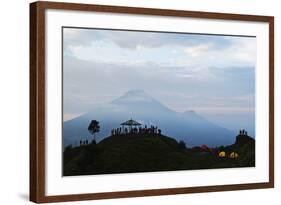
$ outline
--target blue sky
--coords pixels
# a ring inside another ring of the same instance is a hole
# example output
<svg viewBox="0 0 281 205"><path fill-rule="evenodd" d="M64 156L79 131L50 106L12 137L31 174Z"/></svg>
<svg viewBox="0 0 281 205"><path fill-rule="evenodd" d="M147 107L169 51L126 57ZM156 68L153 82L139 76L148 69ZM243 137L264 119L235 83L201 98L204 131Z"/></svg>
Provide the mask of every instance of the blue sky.
<svg viewBox="0 0 281 205"><path fill-rule="evenodd" d="M64 120L77 116L93 108L109 102L122 95L129 90L140 89L145 91L171 109L180 112L193 110L213 121L230 129L236 129L246 124L248 128L254 130L255 88L256 37L242 37L210 35L145 32L121 31L89 29L63 28L64 42L63 54L64 60Z"/></svg>

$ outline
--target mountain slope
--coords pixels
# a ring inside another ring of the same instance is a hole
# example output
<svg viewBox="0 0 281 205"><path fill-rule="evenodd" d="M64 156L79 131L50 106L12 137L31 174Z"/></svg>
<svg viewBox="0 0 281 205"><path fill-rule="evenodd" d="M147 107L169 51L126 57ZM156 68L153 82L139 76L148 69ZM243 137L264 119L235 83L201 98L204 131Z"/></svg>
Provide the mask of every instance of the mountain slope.
<svg viewBox="0 0 281 205"><path fill-rule="evenodd" d="M81 116L63 123L63 129L64 145L73 144L77 143L81 139L90 138L90 134L88 133L87 126L92 119L98 120L100 123L101 129L97 136L98 140L102 140L106 136L110 134L112 128L120 127L120 123L121 123L131 118L147 126L154 125L161 129L163 134L174 138L178 140L183 140L188 146L192 146L204 144L211 146L217 146L229 144L233 142L234 133L211 122L203 118L193 111L188 111L184 113L179 113L171 110L141 90L134 90L126 93L122 96L114 100L108 104L93 110Z"/></svg>
<svg viewBox="0 0 281 205"><path fill-rule="evenodd" d="M69 147L64 150L64 176L100 174L124 173L162 171L189 170L196 169L240 167L254 166L255 152L254 142L251 142L238 145L232 145L221 149L230 152L234 151L240 154L237 159L223 158L218 157L217 154L212 151L206 151L199 148L196 152L194 149L187 149L175 140L166 136L155 134L129 134L127 135L117 135L106 138L97 144L92 144L73 148Z"/></svg>

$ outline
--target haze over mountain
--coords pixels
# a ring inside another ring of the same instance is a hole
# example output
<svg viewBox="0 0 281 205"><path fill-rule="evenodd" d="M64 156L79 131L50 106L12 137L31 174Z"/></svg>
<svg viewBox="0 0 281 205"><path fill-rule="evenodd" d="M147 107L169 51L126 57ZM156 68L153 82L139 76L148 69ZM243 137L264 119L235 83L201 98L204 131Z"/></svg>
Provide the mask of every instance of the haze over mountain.
<svg viewBox="0 0 281 205"><path fill-rule="evenodd" d="M183 113L176 112L168 108L147 93L141 90L130 90L122 96L103 106L92 110L78 117L63 123L63 130L64 146L77 144L82 139L93 139L87 129L90 121L94 119L99 121L101 128L99 133L97 133L97 140L99 141L111 135L111 129L119 127L121 123L131 118L141 123L150 127L152 125L156 126L162 130L162 133L177 140L183 140L188 147L205 144L209 146L216 146L232 144L235 140L235 133L229 130L219 126L205 119L193 111L187 111Z"/></svg>

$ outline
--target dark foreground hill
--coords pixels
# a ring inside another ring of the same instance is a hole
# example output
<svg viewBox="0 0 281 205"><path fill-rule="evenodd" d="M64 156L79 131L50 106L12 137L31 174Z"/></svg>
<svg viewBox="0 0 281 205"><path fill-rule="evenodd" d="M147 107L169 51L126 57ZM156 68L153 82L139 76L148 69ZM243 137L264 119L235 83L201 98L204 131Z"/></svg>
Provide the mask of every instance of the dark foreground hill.
<svg viewBox="0 0 281 205"><path fill-rule="evenodd" d="M255 141L243 141L243 143L235 143L227 147L213 148L200 147L186 148L183 142L180 143L172 138L156 134L131 134L129 135L117 135L106 138L97 144L94 143L77 147L67 147L64 152L64 171L63 169L64 176L101 174L122 173L164 171L187 170L217 168L246 167L255 166ZM219 157L218 153L222 151L228 154L234 151L239 154L238 158L233 159L226 157Z"/></svg>

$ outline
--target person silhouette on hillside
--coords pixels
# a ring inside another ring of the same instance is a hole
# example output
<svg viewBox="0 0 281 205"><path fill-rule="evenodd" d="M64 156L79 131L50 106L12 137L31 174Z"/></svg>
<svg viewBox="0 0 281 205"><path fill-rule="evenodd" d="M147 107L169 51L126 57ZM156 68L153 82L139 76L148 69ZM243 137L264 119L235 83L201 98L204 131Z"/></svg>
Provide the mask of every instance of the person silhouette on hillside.
<svg viewBox="0 0 281 205"><path fill-rule="evenodd" d="M161 135L161 129L158 129L158 134Z"/></svg>

